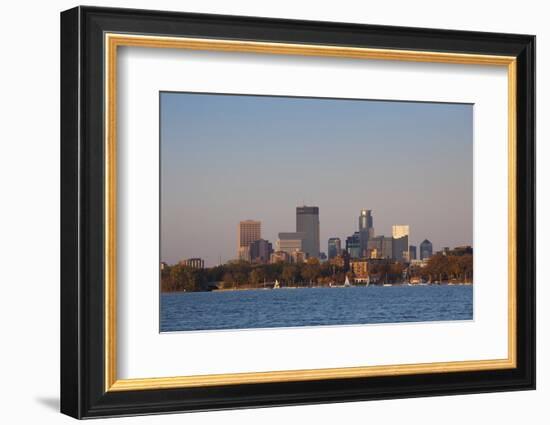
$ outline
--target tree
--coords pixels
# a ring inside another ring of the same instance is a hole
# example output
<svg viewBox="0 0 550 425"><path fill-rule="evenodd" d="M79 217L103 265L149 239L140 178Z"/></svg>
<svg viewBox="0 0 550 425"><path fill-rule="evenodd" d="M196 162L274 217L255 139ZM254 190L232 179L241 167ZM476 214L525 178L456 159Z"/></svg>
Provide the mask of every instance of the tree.
<svg viewBox="0 0 550 425"><path fill-rule="evenodd" d="M265 276L265 271L260 267L256 267L258 268L254 268L250 273L249 278L250 285L251 284L256 287L261 283L264 282Z"/></svg>
<svg viewBox="0 0 550 425"><path fill-rule="evenodd" d="M233 275L230 271L227 271L223 276L223 286L225 289L230 288L234 288L235 286L235 281Z"/></svg>
<svg viewBox="0 0 550 425"><path fill-rule="evenodd" d="M198 269L190 267L185 267L184 274L183 288L187 291L201 291L206 289L207 283L206 274L202 269Z"/></svg>
<svg viewBox="0 0 550 425"><path fill-rule="evenodd" d="M397 262L397 263L392 264L390 267L390 276L391 274L390 280L393 282L397 281L398 282L402 281L403 277L403 273L404 267L402 263Z"/></svg>
<svg viewBox="0 0 550 425"><path fill-rule="evenodd" d="M298 276L298 271L297 267L293 265L288 264L283 267L282 274L282 278L287 284L290 283L294 284L296 279Z"/></svg>
<svg viewBox="0 0 550 425"><path fill-rule="evenodd" d="M471 282L473 279L473 255L468 254L457 257L458 261L457 262L461 280L465 282Z"/></svg>
<svg viewBox="0 0 550 425"><path fill-rule="evenodd" d="M310 284L314 282L320 274L320 267L319 263L317 259L311 259L316 261L308 261L305 265L302 270L302 277L310 283Z"/></svg>
<svg viewBox="0 0 550 425"><path fill-rule="evenodd" d="M170 282L169 286L171 291L180 291L184 290L185 274L185 268L178 264L171 268L170 273Z"/></svg>

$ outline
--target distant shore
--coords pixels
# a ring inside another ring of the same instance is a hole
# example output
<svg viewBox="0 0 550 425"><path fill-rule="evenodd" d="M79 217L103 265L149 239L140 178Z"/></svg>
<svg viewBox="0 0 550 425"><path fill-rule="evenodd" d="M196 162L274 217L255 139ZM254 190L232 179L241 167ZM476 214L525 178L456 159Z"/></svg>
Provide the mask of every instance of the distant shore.
<svg viewBox="0 0 550 425"><path fill-rule="evenodd" d="M474 282L468 282L450 283L446 282L442 283L430 283L410 284L406 282L401 283L375 284L365 285L367 284L353 284L348 287L339 284L331 286L325 285L318 285L310 286L306 284L298 286L294 285L286 286L282 286L279 288L273 288L273 283L268 284L268 286L223 288L206 290L190 290L168 291L160 291L164 294L175 293L219 292L226 292L249 291L265 290L294 289L315 289L324 288L329 289L352 288L381 287L415 287L438 286L472 286Z"/></svg>

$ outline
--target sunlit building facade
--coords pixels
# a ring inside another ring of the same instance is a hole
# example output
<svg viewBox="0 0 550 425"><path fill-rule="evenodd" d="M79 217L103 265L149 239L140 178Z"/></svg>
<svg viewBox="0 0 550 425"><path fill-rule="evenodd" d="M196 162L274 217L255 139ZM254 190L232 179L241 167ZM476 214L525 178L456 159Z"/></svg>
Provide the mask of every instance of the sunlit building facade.
<svg viewBox="0 0 550 425"><path fill-rule="evenodd" d="M239 222L238 230L238 238L237 257L242 260L250 261L250 247L251 243L257 240L261 239L261 222L254 220L247 220Z"/></svg>
<svg viewBox="0 0 550 425"><path fill-rule="evenodd" d="M409 225L392 225L392 231L393 245L392 249L393 253L393 258L398 261L409 261L409 238L410 232Z"/></svg>

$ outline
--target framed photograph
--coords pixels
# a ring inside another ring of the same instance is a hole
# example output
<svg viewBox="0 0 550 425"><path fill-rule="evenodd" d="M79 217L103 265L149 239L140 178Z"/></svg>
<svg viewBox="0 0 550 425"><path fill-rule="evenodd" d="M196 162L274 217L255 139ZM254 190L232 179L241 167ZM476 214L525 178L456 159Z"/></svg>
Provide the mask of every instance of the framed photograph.
<svg viewBox="0 0 550 425"><path fill-rule="evenodd" d="M61 412L79 418L535 389L535 75L535 36L119 9L79 7L61 13L61 159L62 165Z"/></svg>

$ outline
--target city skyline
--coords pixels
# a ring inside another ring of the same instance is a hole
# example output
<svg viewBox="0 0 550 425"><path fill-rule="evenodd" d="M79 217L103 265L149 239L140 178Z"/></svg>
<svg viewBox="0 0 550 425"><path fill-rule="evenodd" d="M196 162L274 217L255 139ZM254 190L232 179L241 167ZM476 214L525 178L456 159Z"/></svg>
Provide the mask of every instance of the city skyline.
<svg viewBox="0 0 550 425"><path fill-rule="evenodd" d="M261 237L275 244L280 232L295 231L296 221L295 208L304 205L319 206L320 251L327 253L328 238L337 237L343 242L357 230L358 211L372 210L375 234L392 237L392 225L406 223L412 228L408 244L418 246L425 239L432 241L434 252L446 246L473 245L472 216L473 150L471 105L298 98L161 93L161 260L170 263L193 257L204 258L207 267L235 259L236 224L249 219L261 222Z"/></svg>

